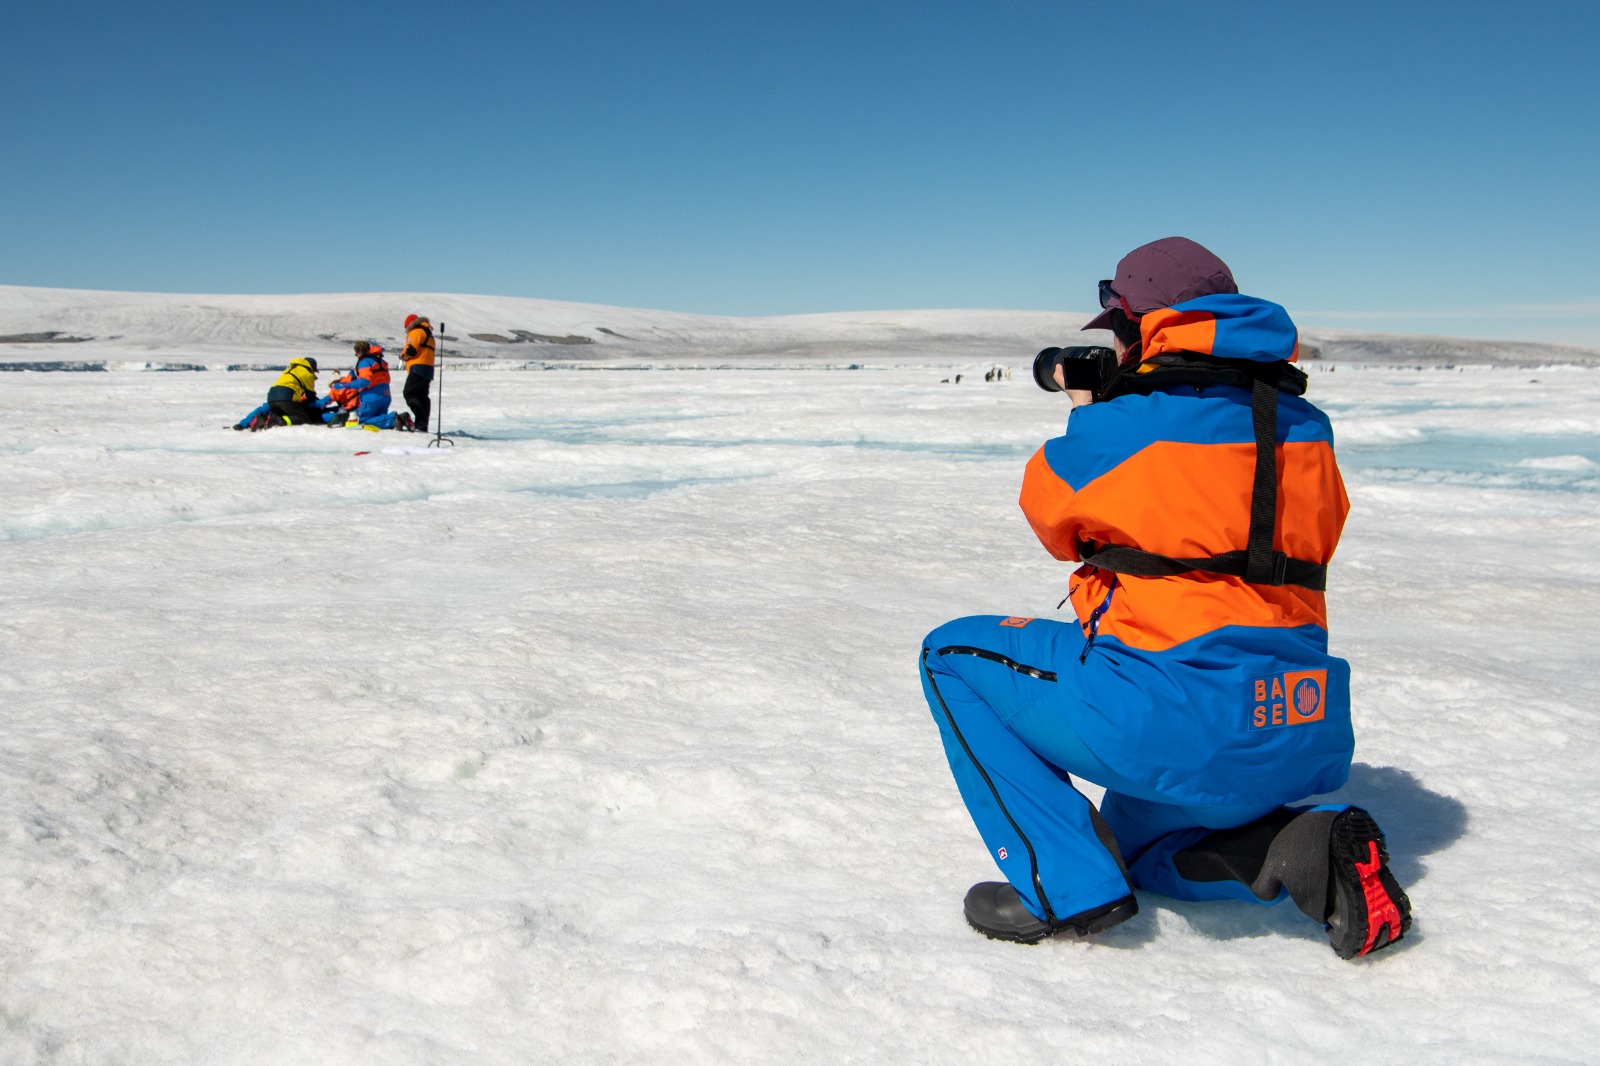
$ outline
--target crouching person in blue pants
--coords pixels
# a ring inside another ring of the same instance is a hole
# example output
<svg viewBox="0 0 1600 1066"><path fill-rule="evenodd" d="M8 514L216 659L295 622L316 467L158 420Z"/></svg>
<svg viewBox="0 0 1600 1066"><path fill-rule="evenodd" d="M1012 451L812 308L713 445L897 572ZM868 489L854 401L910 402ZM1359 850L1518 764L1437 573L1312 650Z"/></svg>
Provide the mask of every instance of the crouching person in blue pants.
<svg viewBox="0 0 1600 1066"><path fill-rule="evenodd" d="M356 397L358 424L384 429L411 429L410 415L391 413L390 371L381 345L364 340L353 343L357 362L343 387Z"/></svg>
<svg viewBox="0 0 1600 1066"><path fill-rule="evenodd" d="M1138 890L1189 900L1290 901L1325 930L1337 955L1354 958L1397 942L1411 926L1410 903L1391 872L1383 833L1367 811L1348 805L1293 805L1345 784L1353 751L1347 662L1329 655L1324 580L1348 507L1327 418L1302 398L1307 378L1294 366L1297 332L1281 306L1240 294L1223 261L1190 240L1171 237L1134 250L1099 288L1103 312L1084 328L1112 329L1116 349L1047 349L1034 369L1042 387L1071 393L1076 404L1063 435L1046 443L1027 465L1020 504L1043 545L1057 558L1081 563L1069 591L1077 622L993 616L961 618L931 632L921 650L921 680L961 796L1006 881L973 885L964 905L967 922L990 937L1029 943L1054 935L1088 936L1135 916ZM1107 789L1098 808L1076 789L1073 777Z"/></svg>

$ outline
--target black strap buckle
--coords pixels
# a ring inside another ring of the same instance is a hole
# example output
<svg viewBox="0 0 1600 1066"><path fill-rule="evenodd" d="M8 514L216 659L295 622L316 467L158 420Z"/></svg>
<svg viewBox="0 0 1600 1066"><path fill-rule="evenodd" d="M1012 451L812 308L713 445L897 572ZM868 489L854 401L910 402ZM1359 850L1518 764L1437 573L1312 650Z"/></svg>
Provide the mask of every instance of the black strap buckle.
<svg viewBox="0 0 1600 1066"><path fill-rule="evenodd" d="M1289 557L1286 553L1274 551L1268 554L1247 558L1244 579L1250 583L1274 586L1281 586L1286 583Z"/></svg>

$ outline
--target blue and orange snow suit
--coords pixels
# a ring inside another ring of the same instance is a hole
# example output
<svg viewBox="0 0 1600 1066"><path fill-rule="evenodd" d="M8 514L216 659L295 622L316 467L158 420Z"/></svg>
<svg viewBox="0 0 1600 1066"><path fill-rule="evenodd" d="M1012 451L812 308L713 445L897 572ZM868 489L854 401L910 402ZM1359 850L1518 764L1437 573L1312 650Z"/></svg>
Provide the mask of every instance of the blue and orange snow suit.
<svg viewBox="0 0 1600 1066"><path fill-rule="evenodd" d="M343 387L357 399L357 415L359 423L387 429L395 427L395 415L389 411L391 400L389 368L383 357L384 351L381 346L373 345L368 353L359 358L348 383Z"/></svg>
<svg viewBox="0 0 1600 1066"><path fill-rule="evenodd" d="M1303 797L1338 789L1346 780L1353 751L1347 663L1330 655L1321 574L1332 557L1348 508L1327 417L1297 394L1266 389L1276 408L1276 427L1258 432L1251 385L1162 374L1171 362L1229 360L1253 374L1295 359L1298 334L1283 307L1253 297L1229 294L1203 297L1142 316L1140 361L1122 373L1135 387L1071 412L1064 435L1048 441L1027 464L1019 503L1042 544L1058 559L1083 563L1069 581L1075 624L1039 618L984 616L955 620L929 634L922 648L922 682L958 787L991 854L1032 913L1046 921L1076 915L1145 888L1182 899L1260 899L1237 880L1195 882L1181 875L1173 857L1212 830L1245 825ZM1272 547L1265 578L1193 569L1140 577L1139 566L1095 562L1126 554L1181 563L1243 557L1258 542ZM1251 522L1260 454L1276 460L1275 509ZM1099 810L1075 788L1072 775L1107 788ZM1261 543L1250 535L1264 521Z"/></svg>

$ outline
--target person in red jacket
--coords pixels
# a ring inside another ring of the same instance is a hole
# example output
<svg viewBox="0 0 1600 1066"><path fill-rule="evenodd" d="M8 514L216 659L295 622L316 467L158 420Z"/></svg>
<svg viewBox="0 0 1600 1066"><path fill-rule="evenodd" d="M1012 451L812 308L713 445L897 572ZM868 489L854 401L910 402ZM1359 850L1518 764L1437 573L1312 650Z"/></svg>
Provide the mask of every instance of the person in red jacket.
<svg viewBox="0 0 1600 1066"><path fill-rule="evenodd" d="M1175 236L1127 254L1098 291L1103 312L1083 328L1113 330L1119 367L1027 464L1019 503L1044 547L1059 560L1081 563L1069 583L1075 622L991 615L959 619L932 632L921 647L922 683L961 796L1006 880L973 885L963 905L968 923L993 938L1029 943L1057 934L1086 937L1137 914L1136 889L1185 900L1290 901L1320 925L1341 958L1363 955L1398 941L1411 924L1410 903L1389 868L1385 837L1368 811L1347 804L1289 805L1345 784L1353 751L1347 662L1328 653L1325 577L1348 507L1327 416L1303 399L1307 377L1294 366L1298 334L1283 307L1239 292L1227 265L1194 241ZM1077 790L1073 777L1106 787L1098 808Z"/></svg>

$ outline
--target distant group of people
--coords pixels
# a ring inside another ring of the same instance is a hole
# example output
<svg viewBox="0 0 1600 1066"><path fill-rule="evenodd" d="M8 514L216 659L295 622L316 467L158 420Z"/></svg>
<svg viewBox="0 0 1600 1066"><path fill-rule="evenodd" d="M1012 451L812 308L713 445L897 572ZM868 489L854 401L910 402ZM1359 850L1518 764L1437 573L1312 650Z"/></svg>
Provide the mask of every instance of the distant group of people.
<svg viewBox="0 0 1600 1066"><path fill-rule="evenodd" d="M375 428L427 432L431 408L430 390L436 357L436 346L429 319L413 313L405 318L406 345L400 357L407 374L402 394L411 412L391 412L390 370L382 345L366 340L354 342L355 367L330 383L327 396L318 397L315 386L319 368L315 357L294 357L269 389L266 400L232 427L236 430L256 430L278 425L346 425L353 419L360 425Z"/></svg>

